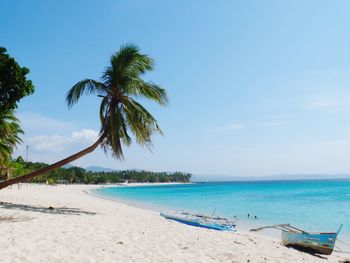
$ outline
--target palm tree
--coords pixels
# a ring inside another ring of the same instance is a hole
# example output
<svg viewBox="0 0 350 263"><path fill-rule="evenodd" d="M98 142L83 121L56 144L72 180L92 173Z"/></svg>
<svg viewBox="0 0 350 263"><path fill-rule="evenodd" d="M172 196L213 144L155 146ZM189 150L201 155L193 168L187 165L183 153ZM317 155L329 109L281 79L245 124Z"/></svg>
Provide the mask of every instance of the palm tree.
<svg viewBox="0 0 350 263"><path fill-rule="evenodd" d="M12 111L7 111L0 113L0 178L2 174L2 171L8 169L8 165L10 164L11 158L13 151L17 144L21 143L22 141L18 135L23 134L23 130L20 128L19 121L14 115Z"/></svg>
<svg viewBox="0 0 350 263"><path fill-rule="evenodd" d="M23 130L20 128L19 121L10 110L6 112L0 113L0 167L2 167L7 161L11 159L11 156L16 145L22 142L21 138L18 135L23 134Z"/></svg>
<svg viewBox="0 0 350 263"><path fill-rule="evenodd" d="M0 183L0 189L19 182L26 180L55 169L73 161L93 151L101 145L105 152L111 152L116 159L122 159L123 155L122 144L129 146L132 142L131 133L140 146L151 147L152 143L151 136L156 133L163 134L156 120L136 99L141 98L149 99L163 106L167 104L167 95L165 90L153 82L145 81L142 77L148 71L153 70L154 61L148 56L140 53L138 48L135 45L129 44L123 46L111 57L110 64L106 69L103 74L100 81L89 79L82 80L73 86L68 92L66 98L69 108L79 101L80 97L85 94L94 94L101 98L100 113L100 118L101 126L99 136L96 142L89 147L77 153L51 165L39 170L20 177L14 178Z"/></svg>

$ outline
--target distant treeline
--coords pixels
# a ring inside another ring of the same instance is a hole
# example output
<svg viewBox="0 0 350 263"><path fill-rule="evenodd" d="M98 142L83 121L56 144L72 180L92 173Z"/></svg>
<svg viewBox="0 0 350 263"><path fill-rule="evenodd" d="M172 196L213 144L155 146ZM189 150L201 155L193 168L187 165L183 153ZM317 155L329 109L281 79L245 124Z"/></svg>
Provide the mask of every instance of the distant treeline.
<svg viewBox="0 0 350 263"><path fill-rule="evenodd" d="M79 167L73 167L69 168L60 168L37 177L33 178L30 182L55 184L56 183L63 183L95 184L118 183L129 182L189 182L191 177L190 173L176 172L169 173L167 172L155 172L131 170L104 172L91 172ZM23 157L19 157L12 162L11 176L14 177L22 175L42 168L49 165L45 163L35 162L24 162ZM0 173L0 180L4 180L7 176L6 173Z"/></svg>

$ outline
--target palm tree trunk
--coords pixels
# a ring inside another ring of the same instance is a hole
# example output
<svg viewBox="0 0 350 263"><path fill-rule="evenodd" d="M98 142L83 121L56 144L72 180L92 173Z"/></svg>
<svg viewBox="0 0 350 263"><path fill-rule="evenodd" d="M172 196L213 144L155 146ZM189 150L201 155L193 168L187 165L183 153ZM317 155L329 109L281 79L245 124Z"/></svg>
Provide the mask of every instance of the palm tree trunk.
<svg viewBox="0 0 350 263"><path fill-rule="evenodd" d="M0 182L0 190L8 186L25 181L26 180L30 179L45 173L53 170L71 162L94 151L101 143L105 137L105 135L101 135L97 141L93 144L85 149L79 152L68 157L53 164L38 170L19 177L14 178L6 180L2 182Z"/></svg>

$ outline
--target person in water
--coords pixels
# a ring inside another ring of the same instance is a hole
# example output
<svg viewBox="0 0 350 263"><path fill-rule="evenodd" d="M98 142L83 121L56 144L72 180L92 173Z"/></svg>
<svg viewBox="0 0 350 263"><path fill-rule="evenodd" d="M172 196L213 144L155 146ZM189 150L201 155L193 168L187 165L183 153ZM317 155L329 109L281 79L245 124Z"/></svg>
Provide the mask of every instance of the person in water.
<svg viewBox="0 0 350 263"><path fill-rule="evenodd" d="M254 219L258 219L258 218L255 214ZM248 215L248 218L250 218L250 214L248 213L247 217Z"/></svg>

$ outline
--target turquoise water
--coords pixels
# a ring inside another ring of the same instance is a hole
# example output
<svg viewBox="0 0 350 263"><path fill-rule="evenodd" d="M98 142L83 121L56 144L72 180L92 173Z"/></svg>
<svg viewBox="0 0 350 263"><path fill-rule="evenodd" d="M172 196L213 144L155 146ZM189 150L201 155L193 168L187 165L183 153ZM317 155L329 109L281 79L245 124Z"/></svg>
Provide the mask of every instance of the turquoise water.
<svg viewBox="0 0 350 263"><path fill-rule="evenodd" d="M336 231L340 225L344 225L339 237L350 241L350 180L302 180L298 181L265 181L243 182L221 182L180 185L147 186L133 187L115 187L98 189L96 193L105 196L112 198L122 199L130 203L147 205L159 210L166 209L186 209L211 214L216 207L216 214L241 220L257 226L267 224L290 223L310 231L321 231L325 232ZM248 213L252 216L248 219Z"/></svg>

